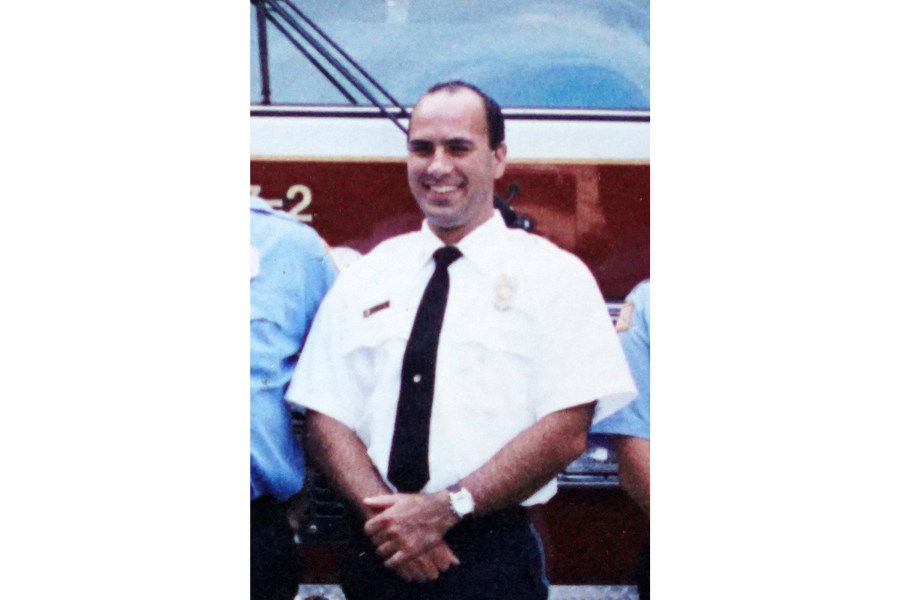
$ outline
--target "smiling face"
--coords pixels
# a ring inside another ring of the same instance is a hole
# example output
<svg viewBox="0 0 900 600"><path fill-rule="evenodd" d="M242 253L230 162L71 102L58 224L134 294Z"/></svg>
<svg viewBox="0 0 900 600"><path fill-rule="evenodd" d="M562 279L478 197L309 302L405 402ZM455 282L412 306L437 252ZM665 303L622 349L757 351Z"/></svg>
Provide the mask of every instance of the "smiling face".
<svg viewBox="0 0 900 600"><path fill-rule="evenodd" d="M502 143L493 151L489 148L486 113L480 96L468 89L463 88L452 91L445 89L424 96L414 108L409 129L407 167L410 188L431 228L445 243L454 244L492 216L494 180L501 177L505 169L506 145Z"/></svg>

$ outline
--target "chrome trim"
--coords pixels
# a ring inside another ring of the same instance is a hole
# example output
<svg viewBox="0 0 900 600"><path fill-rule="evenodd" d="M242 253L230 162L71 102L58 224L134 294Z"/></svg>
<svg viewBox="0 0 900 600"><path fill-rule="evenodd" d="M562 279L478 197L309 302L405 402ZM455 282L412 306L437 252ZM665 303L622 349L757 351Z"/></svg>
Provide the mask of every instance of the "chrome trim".
<svg viewBox="0 0 900 600"><path fill-rule="evenodd" d="M636 111L589 109L525 108L502 108L504 118L514 120L550 120L573 121L611 121L650 122L650 111ZM250 117L316 117L361 118L386 118L380 109L375 107L331 105L269 105L251 104ZM386 107L385 111L398 118L404 118L400 107ZM411 111L412 106L406 110Z"/></svg>

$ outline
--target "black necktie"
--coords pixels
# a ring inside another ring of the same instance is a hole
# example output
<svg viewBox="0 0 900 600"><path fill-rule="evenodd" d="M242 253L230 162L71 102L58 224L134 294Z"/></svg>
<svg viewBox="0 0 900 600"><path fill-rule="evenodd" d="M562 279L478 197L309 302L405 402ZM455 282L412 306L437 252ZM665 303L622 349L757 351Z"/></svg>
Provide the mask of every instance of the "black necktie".
<svg viewBox="0 0 900 600"><path fill-rule="evenodd" d="M461 252L454 246L444 246L434 253L435 269L422 297L413 325L403 360L400 391L388 469L388 479L402 492L418 492L429 481L428 457L429 427L434 389L437 348L449 290L449 277L447 269L451 263L461 256Z"/></svg>

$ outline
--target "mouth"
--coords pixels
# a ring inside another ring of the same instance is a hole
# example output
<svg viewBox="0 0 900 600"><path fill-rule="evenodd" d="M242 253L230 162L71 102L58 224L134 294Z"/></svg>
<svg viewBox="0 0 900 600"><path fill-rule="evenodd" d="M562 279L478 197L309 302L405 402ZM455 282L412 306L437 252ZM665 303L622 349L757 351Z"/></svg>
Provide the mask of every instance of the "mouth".
<svg viewBox="0 0 900 600"><path fill-rule="evenodd" d="M443 194L451 192L458 188L457 186L445 185L439 186L430 186L429 189L434 192Z"/></svg>
<svg viewBox="0 0 900 600"><path fill-rule="evenodd" d="M436 197L435 199L447 198L452 195L460 191L465 187L464 183L449 184L447 183L438 183L423 181L421 186L429 193Z"/></svg>

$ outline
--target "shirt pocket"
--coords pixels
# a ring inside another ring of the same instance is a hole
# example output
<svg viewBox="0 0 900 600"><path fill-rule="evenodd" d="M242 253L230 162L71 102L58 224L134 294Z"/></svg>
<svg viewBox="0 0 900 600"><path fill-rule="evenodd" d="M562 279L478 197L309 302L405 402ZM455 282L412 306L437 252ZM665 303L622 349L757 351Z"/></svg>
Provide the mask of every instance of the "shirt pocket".
<svg viewBox="0 0 900 600"><path fill-rule="evenodd" d="M499 418L525 422L531 419L535 333L525 314L514 311L491 311L487 314L470 313L449 338L446 353L443 349L438 362L446 360L455 380L452 385L458 392L458 401L468 415L489 421Z"/></svg>
<svg viewBox="0 0 900 600"><path fill-rule="evenodd" d="M267 322L277 326L288 338L297 338L296 351L299 347L301 338L305 332L306 326L305 314L297 301L291 296L280 290L273 290L261 285L256 287L252 287L250 319L252 325L256 322Z"/></svg>
<svg viewBox="0 0 900 600"><path fill-rule="evenodd" d="M284 307L285 303L283 299L280 303L277 295L272 293L266 288L261 286L251 287L251 304L250 321L263 320L269 321L279 324L283 323L286 319Z"/></svg>
<svg viewBox="0 0 900 600"><path fill-rule="evenodd" d="M341 341L341 352L348 363L364 395L370 395L377 386L387 384L393 379L398 381L403 355L413 320L402 308L389 306L366 317L362 316L362 310L358 311L344 329L344 334Z"/></svg>

